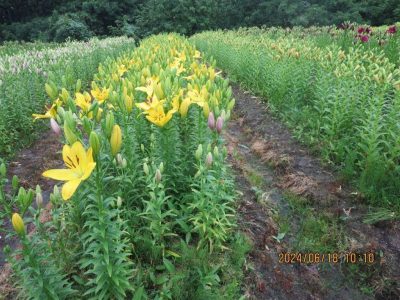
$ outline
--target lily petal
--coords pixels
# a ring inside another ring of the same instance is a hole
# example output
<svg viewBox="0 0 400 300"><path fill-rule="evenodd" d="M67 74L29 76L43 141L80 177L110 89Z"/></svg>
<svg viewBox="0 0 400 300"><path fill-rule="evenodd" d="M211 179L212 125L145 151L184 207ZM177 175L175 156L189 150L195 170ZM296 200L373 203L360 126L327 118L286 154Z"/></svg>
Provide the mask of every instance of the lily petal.
<svg viewBox="0 0 400 300"><path fill-rule="evenodd" d="M82 177L81 176L81 180L85 180L90 176L96 165L96 163L92 162L90 164L89 162L85 169L84 171L85 171Z"/></svg>
<svg viewBox="0 0 400 300"><path fill-rule="evenodd" d="M52 170L45 171L42 175L45 177L51 178L56 180L67 181L74 180L78 178L78 175L71 170L69 169L50 169Z"/></svg>
<svg viewBox="0 0 400 300"><path fill-rule="evenodd" d="M62 198L65 200L67 200L71 198L75 192L79 185L81 181L81 179L74 179L76 180L72 180L65 183L62 188Z"/></svg>

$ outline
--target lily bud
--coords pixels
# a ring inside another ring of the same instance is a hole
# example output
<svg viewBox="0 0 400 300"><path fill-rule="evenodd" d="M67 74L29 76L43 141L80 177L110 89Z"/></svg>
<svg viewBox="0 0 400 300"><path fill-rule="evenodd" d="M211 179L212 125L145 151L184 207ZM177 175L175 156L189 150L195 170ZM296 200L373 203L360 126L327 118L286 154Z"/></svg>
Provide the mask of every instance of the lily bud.
<svg viewBox="0 0 400 300"><path fill-rule="evenodd" d="M162 161L159 166L159 169L161 173L164 171L164 165Z"/></svg>
<svg viewBox="0 0 400 300"><path fill-rule="evenodd" d="M183 100L181 104L179 109L179 113L180 113L182 117L186 117L187 115L188 110L191 103L190 99L188 98L187 98Z"/></svg>
<svg viewBox="0 0 400 300"><path fill-rule="evenodd" d="M19 236L24 236L25 234L25 229L24 222L20 215L18 213L14 213L12 217L12 224L15 230Z"/></svg>
<svg viewBox="0 0 400 300"><path fill-rule="evenodd" d="M127 111L129 114L132 111L133 107L133 101L132 97L128 96L129 95L124 95L124 104Z"/></svg>
<svg viewBox="0 0 400 300"><path fill-rule="evenodd" d="M100 141L98 136L96 132L92 131L90 134L89 138L89 142L92 149L93 153L95 157L99 154L100 148Z"/></svg>
<svg viewBox="0 0 400 300"><path fill-rule="evenodd" d="M213 158L211 153L210 151L207 155L205 163L208 168L210 168L211 167L213 162Z"/></svg>
<svg viewBox="0 0 400 300"><path fill-rule="evenodd" d="M47 95L51 98L49 99L55 100L57 97L58 96L58 92L57 87L53 84L55 83L50 82L50 84L48 83L45 84L45 88Z"/></svg>
<svg viewBox="0 0 400 300"><path fill-rule="evenodd" d="M212 130L216 129L215 128L215 118L213 112L210 112L208 116L208 127Z"/></svg>
<svg viewBox="0 0 400 300"><path fill-rule="evenodd" d="M96 121L99 122L101 121L103 109L99 107L97 110L96 115Z"/></svg>
<svg viewBox="0 0 400 300"><path fill-rule="evenodd" d="M6 174L6 166L3 162L0 166L0 175L4 177Z"/></svg>
<svg viewBox="0 0 400 300"><path fill-rule="evenodd" d="M119 195L117 198L117 207L120 208L122 204L122 199Z"/></svg>
<svg viewBox="0 0 400 300"><path fill-rule="evenodd" d="M235 99L232 99L228 104L227 108L229 109L227 110L232 110L235 104Z"/></svg>
<svg viewBox="0 0 400 300"><path fill-rule="evenodd" d="M145 164L144 162L143 166L143 170L146 175L149 175L149 168L146 162Z"/></svg>
<svg viewBox="0 0 400 300"><path fill-rule="evenodd" d="M122 166L121 164L122 168L126 168L127 166L127 161L124 157L122 161Z"/></svg>
<svg viewBox="0 0 400 300"><path fill-rule="evenodd" d="M55 120L56 119L51 118L50 120L50 124L53 131L56 135L60 135L61 131L61 130L58 124Z"/></svg>
<svg viewBox="0 0 400 300"><path fill-rule="evenodd" d="M19 185L19 179L15 174L12 179L12 186L15 191L18 187Z"/></svg>
<svg viewBox="0 0 400 300"><path fill-rule="evenodd" d="M228 153L228 151L226 147L224 146L222 150L223 156L224 157L226 157Z"/></svg>
<svg viewBox="0 0 400 300"><path fill-rule="evenodd" d="M141 151L144 152L145 150L144 145L142 143L141 145L140 148L141 146Z"/></svg>
<svg viewBox="0 0 400 300"><path fill-rule="evenodd" d="M223 125L223 119L220 115L217 119L216 126L216 130L218 133L219 135L222 131Z"/></svg>
<svg viewBox="0 0 400 300"><path fill-rule="evenodd" d="M219 150L217 146L216 147L215 145L214 150L213 152L214 156L218 157L219 155Z"/></svg>
<svg viewBox="0 0 400 300"><path fill-rule="evenodd" d="M92 130L92 125L89 119L85 116L83 119L83 129L85 130L86 134L88 134L89 135Z"/></svg>
<svg viewBox="0 0 400 300"><path fill-rule="evenodd" d="M78 79L76 83L75 90L75 92L79 92L81 89L82 83L81 79Z"/></svg>
<svg viewBox="0 0 400 300"><path fill-rule="evenodd" d="M122 166L123 157L122 156L119 152L116 157L117 162L119 166Z"/></svg>
<svg viewBox="0 0 400 300"><path fill-rule="evenodd" d="M209 106L207 102L204 102L203 109L204 117L207 118L208 118L208 117L210 113L210 111Z"/></svg>
<svg viewBox="0 0 400 300"><path fill-rule="evenodd" d="M202 144L199 144L199 145L196 151L195 152L195 158L198 160L200 160L203 152Z"/></svg>
<svg viewBox="0 0 400 300"><path fill-rule="evenodd" d="M155 179L157 183L161 182L162 177L161 173L159 169L156 170Z"/></svg>
<svg viewBox="0 0 400 300"><path fill-rule="evenodd" d="M38 208L42 208L43 206L43 198L40 186L38 184L36 187L36 204Z"/></svg>
<svg viewBox="0 0 400 300"><path fill-rule="evenodd" d="M67 121L65 121L64 124L64 133L66 140L69 145L71 145L78 140L75 134L70 128L67 123Z"/></svg>
<svg viewBox="0 0 400 300"><path fill-rule="evenodd" d="M107 137L109 138L111 135L113 128L114 124L114 116L112 112L111 112L107 114L106 119L106 125L105 132Z"/></svg>
<svg viewBox="0 0 400 300"><path fill-rule="evenodd" d="M122 144L122 134L119 125L114 125L114 127L113 127L110 141L111 147L111 151L113 156L114 156L120 151Z"/></svg>

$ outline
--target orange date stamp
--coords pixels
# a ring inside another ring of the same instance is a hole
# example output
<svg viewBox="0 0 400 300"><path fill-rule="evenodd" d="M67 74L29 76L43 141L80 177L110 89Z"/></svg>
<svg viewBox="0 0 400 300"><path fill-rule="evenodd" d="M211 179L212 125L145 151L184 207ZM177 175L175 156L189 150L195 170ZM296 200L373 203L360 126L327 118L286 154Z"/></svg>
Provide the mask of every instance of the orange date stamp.
<svg viewBox="0 0 400 300"><path fill-rule="evenodd" d="M310 264L331 263L335 264L339 263L343 263L358 264L356 263L372 264L376 261L376 254L372 252L360 253L353 252L337 253L318 253L308 252L304 253L298 252L280 252L279 255L279 263L286 264Z"/></svg>

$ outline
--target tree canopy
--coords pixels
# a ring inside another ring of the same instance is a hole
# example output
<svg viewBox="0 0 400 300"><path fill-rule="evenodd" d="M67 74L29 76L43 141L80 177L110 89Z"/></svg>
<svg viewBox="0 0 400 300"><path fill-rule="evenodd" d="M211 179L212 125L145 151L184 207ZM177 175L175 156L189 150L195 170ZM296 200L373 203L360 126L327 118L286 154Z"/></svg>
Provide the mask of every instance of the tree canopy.
<svg viewBox="0 0 400 300"><path fill-rule="evenodd" d="M0 41L9 40L28 40L61 41L69 37L76 39L86 39L92 36L123 35L142 37L154 33L173 31L188 35L207 29L226 28L234 28L242 26L303 26L336 24L346 21L364 23L373 25L390 24L400 20L400 0L308 0L304 1L292 0L121 0L108 1L104 0L65 1L59 0L0 0Z"/></svg>

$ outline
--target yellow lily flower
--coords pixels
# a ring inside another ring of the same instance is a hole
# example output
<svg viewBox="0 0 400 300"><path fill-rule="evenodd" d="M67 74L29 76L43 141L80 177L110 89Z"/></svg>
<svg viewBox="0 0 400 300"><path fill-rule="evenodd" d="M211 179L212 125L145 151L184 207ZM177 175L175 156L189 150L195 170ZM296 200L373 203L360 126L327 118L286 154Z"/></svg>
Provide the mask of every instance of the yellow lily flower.
<svg viewBox="0 0 400 300"><path fill-rule="evenodd" d="M153 96L151 100L145 102L137 103L136 104L137 107L141 109L147 114L150 109L154 109L160 105L164 105L162 104L166 101L164 100L157 100L159 99L155 96Z"/></svg>
<svg viewBox="0 0 400 300"><path fill-rule="evenodd" d="M194 56L193 54L193 58L197 59L201 58L201 53L197 50L196 49Z"/></svg>
<svg viewBox="0 0 400 300"><path fill-rule="evenodd" d="M46 171L42 174L45 177L51 178L57 180L66 181L62 188L62 196L65 201L71 198L82 181L86 180L90 176L96 165L93 159L92 148L89 148L87 152L85 150L82 144L78 141L71 146L64 145L62 153L64 162L68 169L53 169Z"/></svg>
<svg viewBox="0 0 400 300"><path fill-rule="evenodd" d="M106 100L108 99L109 95L110 89L104 88L101 89L97 87L96 88L91 90L91 93L93 97L97 100L99 104L101 104Z"/></svg>
<svg viewBox="0 0 400 300"><path fill-rule="evenodd" d="M175 74L179 75L185 71L186 69L183 67L178 59L174 59L176 60L168 66L172 69L176 69L177 71L177 73Z"/></svg>
<svg viewBox="0 0 400 300"><path fill-rule="evenodd" d="M120 77L123 76L126 71L127 73L127 69L125 65L123 64L121 64L118 68L118 73Z"/></svg>
<svg viewBox="0 0 400 300"><path fill-rule="evenodd" d="M34 120L40 119L51 118L55 118L57 115L57 109L56 111L57 105L55 104L53 104L50 108L46 107L47 110L45 114L32 114L32 116L36 119Z"/></svg>
<svg viewBox="0 0 400 300"><path fill-rule="evenodd" d="M161 104L156 107L156 108L148 110L148 114L146 117L149 121L158 126L161 127L165 126L170 120L172 117L173 113L175 113L175 109L169 110L166 115L165 113L162 104Z"/></svg>
<svg viewBox="0 0 400 300"><path fill-rule="evenodd" d="M88 112L91 105L91 100L92 100L90 96L86 91L85 94L77 93L75 94L76 98L75 100L75 104L83 110L81 111Z"/></svg>
<svg viewBox="0 0 400 300"><path fill-rule="evenodd" d="M158 80L158 78L149 78L147 81L147 82L146 86L138 87L134 89L140 91L147 93L148 98L151 98L153 95L157 86Z"/></svg>

